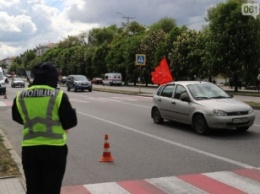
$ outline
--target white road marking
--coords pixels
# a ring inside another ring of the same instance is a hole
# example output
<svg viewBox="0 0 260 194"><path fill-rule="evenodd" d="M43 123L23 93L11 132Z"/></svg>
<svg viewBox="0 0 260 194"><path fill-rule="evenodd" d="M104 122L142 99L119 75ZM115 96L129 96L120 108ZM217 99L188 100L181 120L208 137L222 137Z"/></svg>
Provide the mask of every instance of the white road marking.
<svg viewBox="0 0 260 194"><path fill-rule="evenodd" d="M232 172L225 172L226 171L222 172L207 173L203 174L205 175L219 181L229 185L230 186L231 186L245 192L246 193L255 194L259 194L260 189L260 185L259 182L256 181L246 177L240 176Z"/></svg>
<svg viewBox="0 0 260 194"><path fill-rule="evenodd" d="M90 103L90 101L85 101L71 98L70 100L72 101L86 103Z"/></svg>

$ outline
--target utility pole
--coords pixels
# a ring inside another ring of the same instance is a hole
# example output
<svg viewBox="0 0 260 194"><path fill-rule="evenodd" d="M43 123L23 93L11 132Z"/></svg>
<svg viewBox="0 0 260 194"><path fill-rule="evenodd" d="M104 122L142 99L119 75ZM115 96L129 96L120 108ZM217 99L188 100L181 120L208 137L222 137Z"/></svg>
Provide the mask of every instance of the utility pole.
<svg viewBox="0 0 260 194"><path fill-rule="evenodd" d="M126 16L123 14L119 12L116 12L116 14L118 14L122 16L122 18L126 19L127 21L126 26L127 40L129 39L129 29L130 19L134 19L136 17L132 17ZM127 87L128 83L128 68L126 65L126 68L125 72L126 70L125 75L125 84ZM128 59L127 61L128 57L128 53L125 60L127 63Z"/></svg>

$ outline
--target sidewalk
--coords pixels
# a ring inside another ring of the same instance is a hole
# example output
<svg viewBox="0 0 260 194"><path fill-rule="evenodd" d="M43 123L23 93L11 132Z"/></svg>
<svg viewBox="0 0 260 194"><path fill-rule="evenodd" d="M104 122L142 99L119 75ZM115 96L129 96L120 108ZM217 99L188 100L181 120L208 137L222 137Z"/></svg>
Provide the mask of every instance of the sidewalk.
<svg viewBox="0 0 260 194"><path fill-rule="evenodd" d="M0 178L0 194L25 194L25 188L23 186L21 178L17 177L11 177L7 178Z"/></svg>

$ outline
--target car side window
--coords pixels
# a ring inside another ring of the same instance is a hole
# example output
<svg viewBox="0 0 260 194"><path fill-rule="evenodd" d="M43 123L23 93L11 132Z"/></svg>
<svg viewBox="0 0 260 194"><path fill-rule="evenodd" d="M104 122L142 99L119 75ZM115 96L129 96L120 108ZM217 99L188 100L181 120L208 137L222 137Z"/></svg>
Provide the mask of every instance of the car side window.
<svg viewBox="0 0 260 194"><path fill-rule="evenodd" d="M186 92L186 90L183 86L179 85L177 85L176 88L174 96L175 99L180 99L181 94L185 92Z"/></svg>
<svg viewBox="0 0 260 194"><path fill-rule="evenodd" d="M161 93L161 96L165 97L172 98L173 93L175 86L176 85L171 85L173 84L169 85L168 85L164 87Z"/></svg>

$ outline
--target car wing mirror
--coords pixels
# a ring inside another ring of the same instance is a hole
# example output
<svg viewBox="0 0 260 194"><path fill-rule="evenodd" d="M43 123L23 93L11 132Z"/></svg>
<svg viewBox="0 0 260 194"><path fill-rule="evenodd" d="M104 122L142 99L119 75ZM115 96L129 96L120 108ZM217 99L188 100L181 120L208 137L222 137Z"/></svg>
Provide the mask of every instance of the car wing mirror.
<svg viewBox="0 0 260 194"><path fill-rule="evenodd" d="M181 102L182 101L189 102L191 101L187 93L183 93L180 97Z"/></svg>

